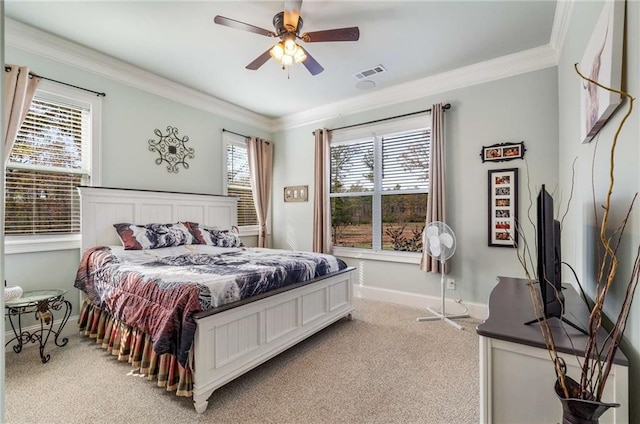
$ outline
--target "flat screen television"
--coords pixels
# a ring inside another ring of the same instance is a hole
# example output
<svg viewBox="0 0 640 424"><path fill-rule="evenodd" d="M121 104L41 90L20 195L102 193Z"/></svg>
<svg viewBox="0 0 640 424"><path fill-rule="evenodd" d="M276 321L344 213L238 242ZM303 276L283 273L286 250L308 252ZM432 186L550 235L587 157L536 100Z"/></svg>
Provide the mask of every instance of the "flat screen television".
<svg viewBox="0 0 640 424"><path fill-rule="evenodd" d="M561 272L560 222L554 219L554 211L553 198L546 190L543 184L537 199L537 277L539 282L544 314L547 318L554 317L561 317L564 304L564 296L562 295Z"/></svg>
<svg viewBox="0 0 640 424"><path fill-rule="evenodd" d="M544 318L557 318L584 333L586 332L562 316L564 308L564 300L561 267L562 263L561 256L561 226L559 221L554 218L554 211L553 198L546 190L543 183L537 199L536 239L537 243L537 277L541 296ZM525 324L531 324L539 321L535 319Z"/></svg>

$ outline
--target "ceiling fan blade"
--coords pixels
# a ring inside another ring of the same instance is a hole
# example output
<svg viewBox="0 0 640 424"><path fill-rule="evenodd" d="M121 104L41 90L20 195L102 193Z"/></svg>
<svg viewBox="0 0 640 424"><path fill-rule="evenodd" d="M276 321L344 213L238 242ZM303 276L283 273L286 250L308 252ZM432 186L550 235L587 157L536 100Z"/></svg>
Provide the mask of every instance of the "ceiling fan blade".
<svg viewBox="0 0 640 424"><path fill-rule="evenodd" d="M252 70L256 70L260 68L266 61L270 59L270 52L271 48L270 48L262 54L256 58L256 59L246 66L246 69Z"/></svg>
<svg viewBox="0 0 640 424"><path fill-rule="evenodd" d="M296 32L300 15L300 11L302 0L284 0L284 24L286 29L291 32Z"/></svg>
<svg viewBox="0 0 640 424"><path fill-rule="evenodd" d="M343 28L319 31L304 33L300 38L306 42L319 42L342 41L357 41L359 38L359 27L346 27L348 28Z"/></svg>
<svg viewBox="0 0 640 424"><path fill-rule="evenodd" d="M302 62L303 64L311 74L315 76L316 75L324 71L324 69L304 48L300 47L301 48L302 48L306 55L306 59Z"/></svg>
<svg viewBox="0 0 640 424"><path fill-rule="evenodd" d="M214 19L214 23L238 29L243 30L270 37L276 37L275 33L271 31L258 27L242 22L232 19L217 15Z"/></svg>

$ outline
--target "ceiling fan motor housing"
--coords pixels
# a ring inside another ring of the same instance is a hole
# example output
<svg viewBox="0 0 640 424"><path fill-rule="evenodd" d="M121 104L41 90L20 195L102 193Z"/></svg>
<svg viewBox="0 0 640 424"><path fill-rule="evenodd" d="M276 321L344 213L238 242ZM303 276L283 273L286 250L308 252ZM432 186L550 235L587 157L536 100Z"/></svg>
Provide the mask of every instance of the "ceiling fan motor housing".
<svg viewBox="0 0 640 424"><path fill-rule="evenodd" d="M298 35L303 26L303 21L302 17L298 17L298 22L297 27L295 31L291 31L285 26L284 19L284 11L283 11L276 14L273 19L273 25L275 29L278 36L282 38L282 36L290 32Z"/></svg>

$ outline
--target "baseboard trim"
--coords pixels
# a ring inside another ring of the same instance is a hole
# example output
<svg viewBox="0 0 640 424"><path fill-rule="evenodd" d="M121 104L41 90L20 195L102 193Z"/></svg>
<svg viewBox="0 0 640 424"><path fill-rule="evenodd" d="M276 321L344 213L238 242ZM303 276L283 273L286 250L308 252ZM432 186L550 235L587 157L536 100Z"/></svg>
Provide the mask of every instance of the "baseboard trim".
<svg viewBox="0 0 640 424"><path fill-rule="evenodd" d="M78 329L77 324L79 316L70 316L65 326L60 333L59 338L68 337L74 334L78 333ZM51 350L57 347L52 339L55 335L51 335L45 347L45 354ZM26 331L30 333L40 330L40 324L35 324L28 327L22 327L22 332ZM10 330L5 332L5 343L14 338L15 335L12 330ZM17 343L14 341L5 346L5 353L13 352L13 346ZM37 343L27 343L23 345L23 350L40 345ZM62 319L54 320L53 329L58 329ZM10 324L6 321L5 328L10 328Z"/></svg>
<svg viewBox="0 0 640 424"><path fill-rule="evenodd" d="M438 309L441 301L440 297L424 295L413 293L374 287L368 286L356 285L354 288L354 293L356 297L399 304L412 307L423 308L430 306ZM461 304L468 308L468 313L472 318L482 320L486 319L488 315L488 308L486 304L467 302L463 300L460 304L452 299L446 299L445 308L450 308L446 310L451 313L458 313L461 309Z"/></svg>
<svg viewBox="0 0 640 424"><path fill-rule="evenodd" d="M419 308L424 308L427 306L438 308L440 304L440 298L435 296L430 296L407 292L361 285L354 285L354 293L356 297L373 300L394 303L407 306ZM485 304L462 301L461 304L468 308L468 313L475 319L483 320L487 318L488 314L487 304ZM68 337L78 332L76 324L79 317L77 316L71 316L62 331L59 337ZM460 311L460 305L452 299L447 299L446 306L452 314ZM40 325L36 324L22 329L31 333L40 329ZM13 331L7 331L5 334L5 342L15 337ZM12 348L15 343L9 343L5 348L5 352L13 352ZM23 349L28 349L34 346L38 346L38 343L28 343L23 346ZM46 351L55 347L50 338L47 344ZM54 320L54 328L58 328L62 320Z"/></svg>

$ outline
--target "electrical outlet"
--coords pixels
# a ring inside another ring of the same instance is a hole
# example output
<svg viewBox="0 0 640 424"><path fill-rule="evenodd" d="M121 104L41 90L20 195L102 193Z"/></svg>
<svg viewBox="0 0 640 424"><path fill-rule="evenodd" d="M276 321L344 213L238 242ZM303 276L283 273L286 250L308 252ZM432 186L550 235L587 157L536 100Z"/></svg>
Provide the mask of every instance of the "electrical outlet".
<svg viewBox="0 0 640 424"><path fill-rule="evenodd" d="M450 290L455 290L456 288L455 280L450 278L450 279L447 280L447 289Z"/></svg>

